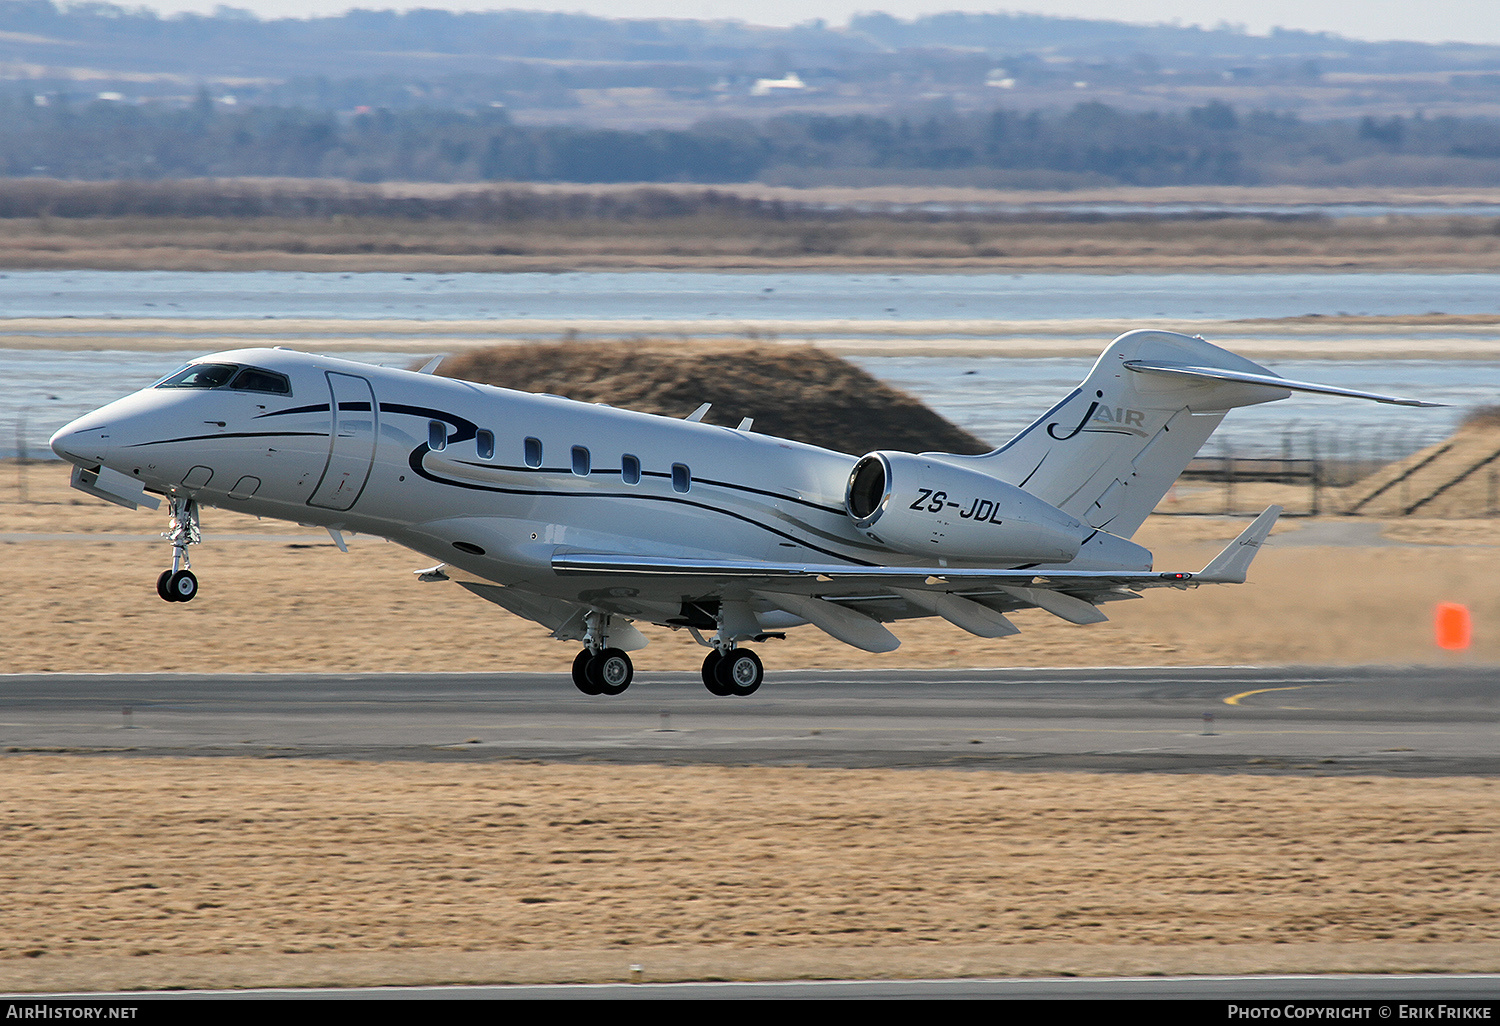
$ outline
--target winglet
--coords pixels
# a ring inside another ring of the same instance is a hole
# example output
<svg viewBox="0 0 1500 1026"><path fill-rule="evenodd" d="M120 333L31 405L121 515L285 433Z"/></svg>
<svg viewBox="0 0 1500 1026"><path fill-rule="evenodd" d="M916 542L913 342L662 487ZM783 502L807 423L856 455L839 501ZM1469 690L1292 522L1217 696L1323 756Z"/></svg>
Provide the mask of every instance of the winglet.
<svg viewBox="0 0 1500 1026"><path fill-rule="evenodd" d="M1194 583L1244 583L1249 566L1283 510L1280 506L1272 505L1263 512L1233 541L1222 550L1203 570L1193 576Z"/></svg>

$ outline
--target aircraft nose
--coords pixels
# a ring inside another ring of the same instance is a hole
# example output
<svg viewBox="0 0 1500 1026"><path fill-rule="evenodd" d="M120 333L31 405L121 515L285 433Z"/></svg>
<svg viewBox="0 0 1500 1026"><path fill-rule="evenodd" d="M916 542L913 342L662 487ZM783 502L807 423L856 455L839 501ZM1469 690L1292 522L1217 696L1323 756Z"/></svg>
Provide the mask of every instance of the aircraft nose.
<svg viewBox="0 0 1500 1026"><path fill-rule="evenodd" d="M53 434L49 442L51 449L62 459L81 465L95 465L103 463L110 450L108 425L101 422L91 413L66 425Z"/></svg>

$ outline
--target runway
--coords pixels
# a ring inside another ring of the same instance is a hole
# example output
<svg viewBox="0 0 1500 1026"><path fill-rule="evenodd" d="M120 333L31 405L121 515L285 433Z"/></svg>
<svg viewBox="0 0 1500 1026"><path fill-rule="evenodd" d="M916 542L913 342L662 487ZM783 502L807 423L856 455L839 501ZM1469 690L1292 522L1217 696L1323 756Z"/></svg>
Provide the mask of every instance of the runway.
<svg viewBox="0 0 1500 1026"><path fill-rule="evenodd" d="M326 757L385 760L516 760L985 769L1431 775L1493 775L1500 771L1500 667L1153 668L836 671L772 671L760 692L749 698L714 698L694 674L641 672L627 694L613 698L582 696L563 674L239 675L0 675L0 748L9 753L39 752L189 756Z"/></svg>

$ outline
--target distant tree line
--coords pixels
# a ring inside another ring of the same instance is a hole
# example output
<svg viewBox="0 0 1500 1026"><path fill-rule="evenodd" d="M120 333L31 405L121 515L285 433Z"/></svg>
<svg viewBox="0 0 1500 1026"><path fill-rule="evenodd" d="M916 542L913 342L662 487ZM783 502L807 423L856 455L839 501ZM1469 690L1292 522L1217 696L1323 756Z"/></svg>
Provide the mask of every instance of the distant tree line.
<svg viewBox="0 0 1500 1026"><path fill-rule="evenodd" d="M1500 184L1500 119L1419 116L1312 123L1288 114L1239 112L1219 102L1181 112L1133 112L1089 102L1065 111L963 113L947 110L876 117L794 114L758 120L709 121L684 129L619 130L514 124L503 111L378 110L349 117L300 108L222 106L205 95L187 109L102 102L38 104L31 95L0 96L0 176L106 180L142 180L252 176L446 182L514 181L723 183L775 179L798 173L820 180L960 181L1053 184L1273 184L1286 182L1366 184Z"/></svg>
<svg viewBox="0 0 1500 1026"><path fill-rule="evenodd" d="M373 184L311 179L226 179L75 181L31 178L0 180L0 218L181 217L270 218L381 218L415 220L455 220L470 223L587 220L644 220L712 215L778 220L846 216L848 211L834 211L823 206L744 196L712 188L680 190L654 185L607 192L564 191L509 184L471 184L440 191L419 186L414 195Z"/></svg>

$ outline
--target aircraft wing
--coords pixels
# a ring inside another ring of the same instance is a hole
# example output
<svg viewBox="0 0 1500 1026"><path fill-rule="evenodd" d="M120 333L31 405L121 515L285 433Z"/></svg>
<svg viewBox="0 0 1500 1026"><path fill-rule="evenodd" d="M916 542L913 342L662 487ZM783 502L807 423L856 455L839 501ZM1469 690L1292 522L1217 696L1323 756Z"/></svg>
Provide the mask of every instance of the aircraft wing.
<svg viewBox="0 0 1500 1026"><path fill-rule="evenodd" d="M1125 585L1186 587L1199 582L1196 574L1143 571L1112 572L1023 569L1019 570L936 567L852 566L845 564L782 563L748 560L716 560L595 553L570 553L553 556L552 569L560 575L697 578L714 581L738 581L750 586L804 584L809 592L836 590L830 584L944 590L993 582L1032 583L1060 588Z"/></svg>
<svg viewBox="0 0 1500 1026"><path fill-rule="evenodd" d="M835 599L852 586L858 589L898 589L939 593L967 590L988 585L1015 586L1063 592L1091 592L1127 588L1168 587L1185 588L1207 583L1243 583L1248 565L1283 509L1275 505L1266 510L1213 560L1199 572L1180 572L962 568L950 567L866 566L575 552L554 554L551 568L560 575L569 575L700 579L707 582L734 582L749 588L792 588L796 593L819 594Z"/></svg>
<svg viewBox="0 0 1500 1026"><path fill-rule="evenodd" d="M1099 623L1109 619L1097 607L1104 602L1140 597L1135 592L1152 587L1188 588L1210 583L1243 583L1249 566L1282 510L1272 505L1199 572L1183 572L962 568L799 563L596 552L564 552L553 555L551 569L561 576L682 582L681 592L705 595L730 593L748 616L747 599L755 598L814 625L839 640L870 652L888 652L899 646L899 641L882 622L934 614L977 636L997 639L1020 631L1003 613L1022 608L1039 608L1075 624ZM466 571L442 564L416 573L424 581L455 581L474 593L552 629L554 638L582 638L584 608L575 602L491 583ZM621 644L638 648L646 640L630 627ZM742 636L755 638L761 629L755 625Z"/></svg>
<svg viewBox="0 0 1500 1026"><path fill-rule="evenodd" d="M1282 509L1273 505L1264 512L1200 572L1181 572L959 568L790 563L606 553L558 553L551 564L557 575L682 581L685 591L706 595L737 593L736 603L756 598L812 624L841 641L872 653L897 649L901 641L883 625L890 620L936 615L974 635L995 639L1020 632L1004 613L1033 606L1074 624L1101 623L1109 618L1097 608L1104 602L1140 597L1135 592L1152 587L1188 588L1207 583L1242 583L1249 565Z"/></svg>

